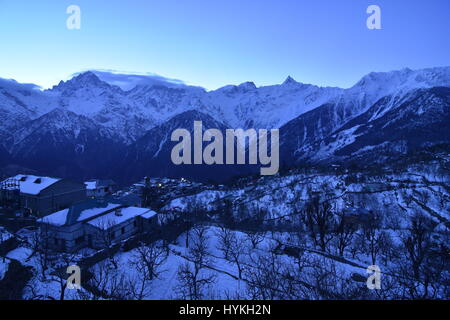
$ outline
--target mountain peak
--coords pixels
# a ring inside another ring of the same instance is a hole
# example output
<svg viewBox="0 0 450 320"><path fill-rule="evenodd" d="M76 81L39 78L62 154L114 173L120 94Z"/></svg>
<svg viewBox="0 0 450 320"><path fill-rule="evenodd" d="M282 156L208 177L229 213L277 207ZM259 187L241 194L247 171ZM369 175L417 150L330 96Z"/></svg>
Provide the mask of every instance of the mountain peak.
<svg viewBox="0 0 450 320"><path fill-rule="evenodd" d="M294 80L291 76L288 76L284 82L283 81L283 85L294 84L298 84L298 82Z"/></svg>
<svg viewBox="0 0 450 320"><path fill-rule="evenodd" d="M86 71L88 72L81 73L74 77L71 81L76 81L77 83L90 84L95 84L102 83L102 82L96 74L91 71Z"/></svg>
<svg viewBox="0 0 450 320"><path fill-rule="evenodd" d="M90 87L109 87L109 84L101 80L95 73L91 71L87 71L76 75L71 79L67 81L62 81L55 87L53 89L63 90L68 89L89 88Z"/></svg>

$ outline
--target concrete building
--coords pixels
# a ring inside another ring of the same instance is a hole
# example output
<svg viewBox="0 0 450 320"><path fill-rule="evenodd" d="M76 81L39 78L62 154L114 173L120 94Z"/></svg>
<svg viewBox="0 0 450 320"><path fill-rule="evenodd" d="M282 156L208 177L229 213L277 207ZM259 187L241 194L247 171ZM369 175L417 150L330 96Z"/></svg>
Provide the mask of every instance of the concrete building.
<svg viewBox="0 0 450 320"><path fill-rule="evenodd" d="M60 251L69 252L73 252L83 248L88 247L95 249L102 249L120 241L126 239L139 232L150 230L158 225L156 212L146 208L130 207L119 202L103 200L90 199L74 205L67 209L59 211L39 220L41 229L49 236L51 248Z"/></svg>
<svg viewBox="0 0 450 320"><path fill-rule="evenodd" d="M88 246L95 249L102 249L116 242L129 238L137 233L145 230L149 230L151 226L157 227L156 212L149 209L136 207L125 207L123 208L119 208L102 216L86 222L86 232L88 236Z"/></svg>
<svg viewBox="0 0 450 320"><path fill-rule="evenodd" d="M87 196L90 198L102 198L106 196L110 195L115 192L116 187L116 183L112 180L89 180L91 181L86 181L85 183L87 190Z"/></svg>
<svg viewBox="0 0 450 320"><path fill-rule="evenodd" d="M16 176L9 178L2 182L4 184L8 181L17 181L18 183L20 194L20 208L33 215L41 217L64 208L68 207L74 203L86 200L86 187L83 183L65 179L47 177L30 175L16 175Z"/></svg>

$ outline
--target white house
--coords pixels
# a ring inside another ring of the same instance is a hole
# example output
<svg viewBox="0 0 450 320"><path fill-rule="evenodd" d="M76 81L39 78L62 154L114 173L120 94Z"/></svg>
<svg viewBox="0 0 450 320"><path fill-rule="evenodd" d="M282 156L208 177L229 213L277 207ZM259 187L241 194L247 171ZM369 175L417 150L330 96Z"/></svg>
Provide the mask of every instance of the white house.
<svg viewBox="0 0 450 320"><path fill-rule="evenodd" d="M100 249L122 240L126 239L137 233L156 227L157 223L157 213L147 208L130 207L118 202L92 199L76 204L67 209L59 211L39 220L41 230L45 230L50 240L50 246L56 250L69 252L73 252L85 247Z"/></svg>

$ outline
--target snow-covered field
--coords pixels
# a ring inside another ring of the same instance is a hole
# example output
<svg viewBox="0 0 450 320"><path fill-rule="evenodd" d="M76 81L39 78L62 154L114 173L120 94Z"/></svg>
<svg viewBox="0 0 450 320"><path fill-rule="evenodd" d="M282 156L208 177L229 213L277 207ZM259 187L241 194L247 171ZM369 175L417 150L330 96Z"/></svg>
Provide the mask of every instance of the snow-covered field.
<svg viewBox="0 0 450 320"><path fill-rule="evenodd" d="M258 267L255 263L255 257L259 255L270 256L277 243L268 232L254 250L245 234L241 232L234 232L237 237L245 243L241 259L244 271L242 279L239 279L239 273L236 264L225 259L223 252L219 249L218 234L222 231L217 227L207 227L208 261L200 273L200 277L214 276L212 284L206 287L203 298L208 299L221 299L248 298L248 280L247 275L252 273ZM194 264L189 257L189 250L195 240L195 233L191 229L189 247L186 249L186 234L181 235L174 244L169 244L169 253L166 260L160 267L161 272L160 276L149 283L144 299L159 300L183 299L179 292L180 281L178 277L179 267L185 263ZM116 268L108 269L114 274L113 278L139 279L140 275L133 264L137 248L128 252L122 252L115 256ZM350 278L353 273L358 273L363 277L367 270L343 263L335 263L341 275ZM284 254L279 253L278 257L283 265L293 265L294 259ZM309 260L325 258L319 254L311 252L306 252L304 258ZM277 240L290 237L290 234L274 234Z"/></svg>

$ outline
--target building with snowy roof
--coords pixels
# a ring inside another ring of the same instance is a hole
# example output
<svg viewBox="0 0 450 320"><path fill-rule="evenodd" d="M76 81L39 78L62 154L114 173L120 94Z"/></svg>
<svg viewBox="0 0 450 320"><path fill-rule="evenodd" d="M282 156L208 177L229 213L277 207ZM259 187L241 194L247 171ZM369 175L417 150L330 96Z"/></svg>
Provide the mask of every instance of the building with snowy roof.
<svg viewBox="0 0 450 320"><path fill-rule="evenodd" d="M55 178L42 176L26 175L20 174L2 181L2 184L8 185L7 181L16 181L20 192L20 207L29 213L41 217L64 208L66 208L75 203L86 199L86 187L83 183L66 179Z"/></svg>
<svg viewBox="0 0 450 320"><path fill-rule="evenodd" d="M54 213L39 220L41 227L45 229L50 238L50 244L53 249L68 252L72 252L87 247L95 249L101 249L109 247L113 244L130 237L140 232L148 231L157 226L157 213L147 208L131 207L115 200L95 199L90 199L83 202L75 204L69 208Z"/></svg>
<svg viewBox="0 0 450 320"><path fill-rule="evenodd" d="M91 198L101 198L110 195L115 192L115 191L117 187L116 183L112 180L108 179L104 180L100 180L96 179L98 180L94 180L86 181L85 183L87 190L87 196Z"/></svg>

